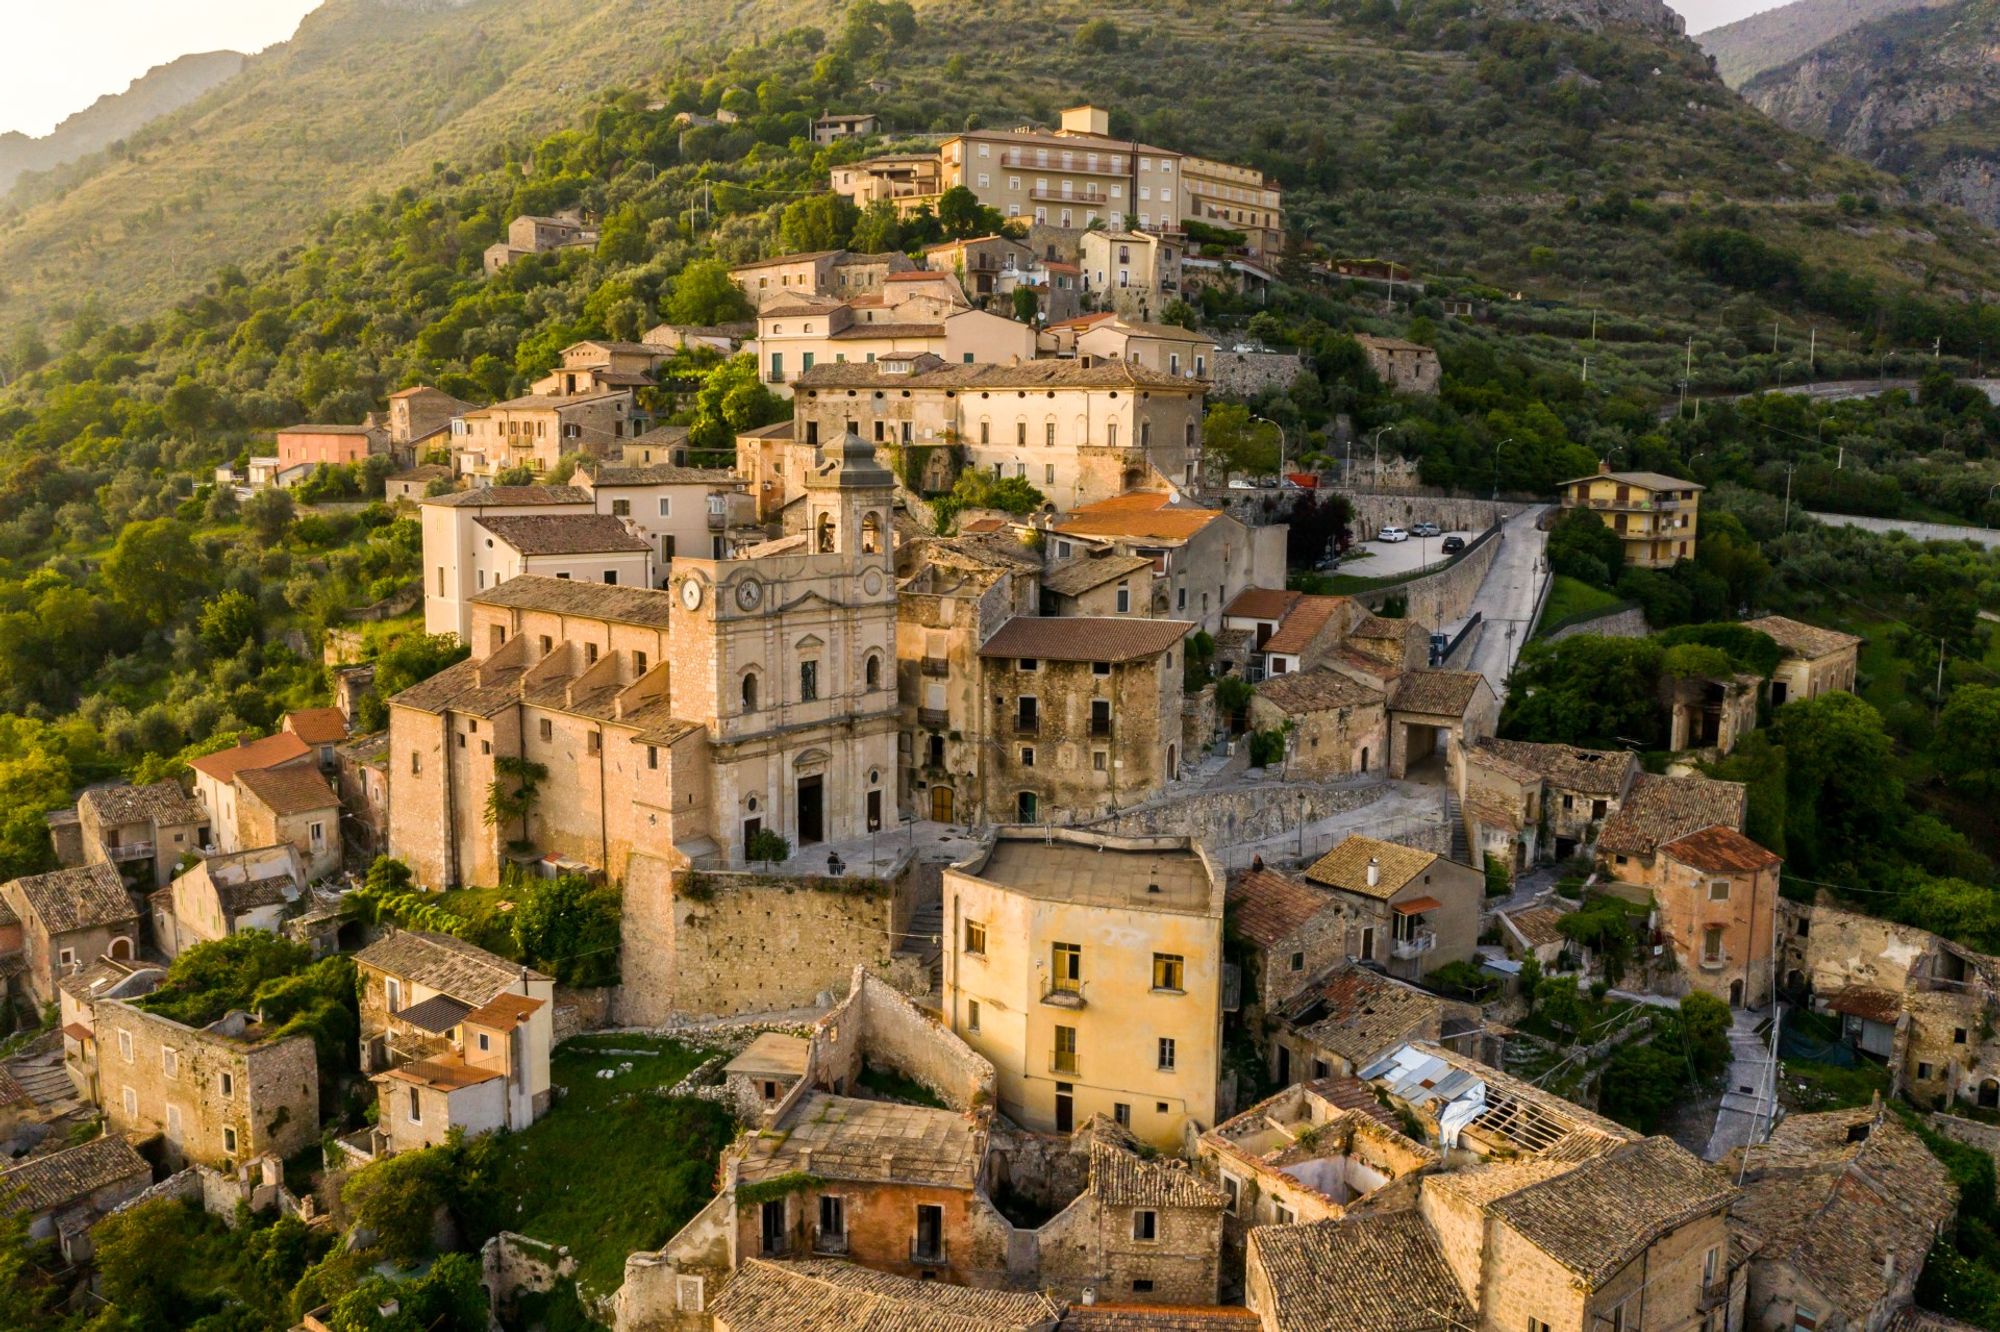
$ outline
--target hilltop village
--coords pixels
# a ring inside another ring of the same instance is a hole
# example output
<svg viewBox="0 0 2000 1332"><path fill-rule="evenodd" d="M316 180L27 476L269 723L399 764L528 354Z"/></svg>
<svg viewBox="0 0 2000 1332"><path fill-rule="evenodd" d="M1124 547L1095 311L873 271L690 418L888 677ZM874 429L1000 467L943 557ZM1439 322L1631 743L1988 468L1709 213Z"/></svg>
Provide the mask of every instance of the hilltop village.
<svg viewBox="0 0 2000 1332"><path fill-rule="evenodd" d="M1717 771L1786 713L1854 697L1864 638L1748 605L1739 620L1683 630L1637 721L1659 740L1599 749L1510 731L1530 641L1652 640L1634 604L1552 613L1561 550L1667 576L1701 558L1703 485L1605 460L1539 495L1446 491L1366 446L1325 467L1241 405L1298 377L1305 354L1204 331L1189 302L1211 287L1255 303L1280 283L1288 227L1280 188L1255 170L1112 134L1106 109L1075 106L1053 127L971 131L834 167L827 197L966 221L956 237L911 250L777 252L725 272L751 318L574 342L529 394L486 404L415 384L356 424L296 423L213 481L246 503L359 471L420 535L419 579L386 614L420 617L420 671L365 660L359 631L327 638L332 700L143 784L91 784L46 817L51 869L0 884L0 977L44 1025L0 1062L0 1206L79 1274L163 1197L237 1227L288 1225L358 1265L297 1319L310 1332L423 1309L454 1279L513 1327L555 1293L620 1332L825 1328L1328 1332L1946 1332L1973 1325L1919 1305L1929 1260L1960 1216L1965 1159L2000 1149L2000 959L1786 881L1786 858L1759 842L1761 787ZM687 356L725 361L780 410L718 445L682 422ZM1445 369L1424 341L1359 335L1367 373L1406 403L1438 395ZM486 274L601 239L597 220L521 215L483 258ZM440 1180L464 1174L507 1199L462 1270L470 1206ZM1778 1076L1792 1032L1854 1086ZM822 142L874 134L873 116L823 114ZM1394 290L1398 271L1360 265L1318 277ZM669 1171L683 1214L659 1232Z"/></svg>

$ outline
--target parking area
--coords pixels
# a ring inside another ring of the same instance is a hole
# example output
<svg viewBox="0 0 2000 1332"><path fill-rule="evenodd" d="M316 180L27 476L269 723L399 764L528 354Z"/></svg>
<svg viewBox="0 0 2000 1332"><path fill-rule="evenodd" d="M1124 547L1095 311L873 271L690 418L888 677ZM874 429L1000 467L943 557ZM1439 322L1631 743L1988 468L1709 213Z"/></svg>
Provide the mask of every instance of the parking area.
<svg viewBox="0 0 2000 1332"><path fill-rule="evenodd" d="M1347 560L1343 562L1338 572L1365 578L1389 577L1407 573L1431 564L1439 563L1447 558L1441 547L1446 536L1457 535L1469 545L1473 534L1463 530L1432 537L1411 536L1409 540L1398 543L1386 543L1378 539L1355 543ZM1355 559L1351 556L1357 551L1368 551L1368 558Z"/></svg>

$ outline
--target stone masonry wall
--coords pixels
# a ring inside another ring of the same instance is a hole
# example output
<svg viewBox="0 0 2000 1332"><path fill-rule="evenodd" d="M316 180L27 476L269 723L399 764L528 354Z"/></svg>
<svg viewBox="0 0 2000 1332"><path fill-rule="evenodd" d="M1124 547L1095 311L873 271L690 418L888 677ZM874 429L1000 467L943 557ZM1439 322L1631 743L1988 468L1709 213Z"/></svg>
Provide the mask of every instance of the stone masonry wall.
<svg viewBox="0 0 2000 1332"><path fill-rule="evenodd" d="M1391 524L1406 527L1421 521L1435 522L1446 531L1460 531L1476 534L1520 511L1523 506L1516 502L1487 500L1469 497L1442 497L1341 489L1335 492L1348 500L1354 511L1353 534L1356 540L1371 539L1380 527Z"/></svg>
<svg viewBox="0 0 2000 1332"><path fill-rule="evenodd" d="M1652 632L1641 607L1628 607L1591 619L1571 622L1547 634L1542 641L1552 643L1581 635L1587 635L1616 638L1644 638Z"/></svg>
<svg viewBox="0 0 2000 1332"><path fill-rule="evenodd" d="M1273 781L1235 790L1170 797L1084 824L1094 831L1124 835L1180 835L1193 837L1214 848L1273 837L1296 828L1301 820L1308 823L1366 806L1382 796L1380 786L1328 787L1313 783L1288 783Z"/></svg>
<svg viewBox="0 0 2000 1332"><path fill-rule="evenodd" d="M1304 363L1298 352L1259 351L1239 352L1219 348L1210 360L1209 377L1212 395L1249 398L1266 388L1288 389L1301 371Z"/></svg>
<svg viewBox="0 0 2000 1332"><path fill-rule="evenodd" d="M1395 586L1357 595L1355 599L1378 611L1391 597L1403 597L1406 602L1405 618L1431 629L1465 617L1469 612L1498 551L1502 536L1497 535L1479 544L1447 568Z"/></svg>
<svg viewBox="0 0 2000 1332"><path fill-rule="evenodd" d="M827 1086L844 1077L850 1086L867 1065L903 1074L928 1088L952 1108L968 1109L993 1103L994 1069L989 1062L863 966L855 966L849 997L818 1022L814 1039L814 1065L808 1080Z"/></svg>

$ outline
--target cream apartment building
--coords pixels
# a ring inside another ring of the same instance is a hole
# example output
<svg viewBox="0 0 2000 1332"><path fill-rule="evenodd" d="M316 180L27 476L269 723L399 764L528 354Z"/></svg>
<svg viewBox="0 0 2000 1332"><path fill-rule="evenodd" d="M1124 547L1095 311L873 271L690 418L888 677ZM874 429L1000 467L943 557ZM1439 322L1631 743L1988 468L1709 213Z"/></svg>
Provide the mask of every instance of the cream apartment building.
<svg viewBox="0 0 2000 1332"><path fill-rule="evenodd" d="M1093 1115L1106 1115L1143 1142L1177 1152L1189 1127L1200 1133L1216 1123L1225 875L1198 843L1175 837L1125 838L1073 831L1007 828L969 858L945 869L942 902L950 942L945 951L943 1005L948 1026L995 1067L998 1108L1032 1131L1066 1133Z"/></svg>
<svg viewBox="0 0 2000 1332"><path fill-rule="evenodd" d="M620 388L554 395L532 394L463 414L453 422L452 450L458 474L488 478L503 470L523 466L538 474L553 469L565 453L601 457L613 452L642 428L634 421L634 403L631 389Z"/></svg>
<svg viewBox="0 0 2000 1332"><path fill-rule="evenodd" d="M889 275L881 295L849 301L807 294L774 297L760 310L756 355L764 385L781 397L791 397L798 377L820 364L866 364L896 356L934 355L950 364L1006 364L1035 357L1036 336L1034 327L972 307L955 274L924 270Z"/></svg>
<svg viewBox="0 0 2000 1332"><path fill-rule="evenodd" d="M486 486L423 499L419 506L422 531L425 631L430 634L452 633L469 643L472 621L469 597L498 584L503 551L480 525L485 519L591 513L590 496L575 486L494 487Z"/></svg>
<svg viewBox="0 0 2000 1332"><path fill-rule="evenodd" d="M1204 385L1124 362L1040 360L1013 364L948 364L939 357L921 357L814 366L794 383L795 429L808 442L834 438L850 428L875 443L902 448L951 446L966 466L1027 480L1060 512L1164 479L1189 485L1199 478Z"/></svg>

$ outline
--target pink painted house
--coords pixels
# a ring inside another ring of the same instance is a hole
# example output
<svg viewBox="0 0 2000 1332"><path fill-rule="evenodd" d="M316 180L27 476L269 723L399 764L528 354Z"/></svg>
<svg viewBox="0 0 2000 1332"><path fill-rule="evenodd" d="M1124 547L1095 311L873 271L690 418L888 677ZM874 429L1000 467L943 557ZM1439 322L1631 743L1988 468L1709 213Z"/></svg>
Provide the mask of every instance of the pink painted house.
<svg viewBox="0 0 2000 1332"><path fill-rule="evenodd" d="M276 451L281 471L300 465L348 464L363 461L372 454L388 452L389 432L372 422L361 425L301 424L276 432Z"/></svg>

